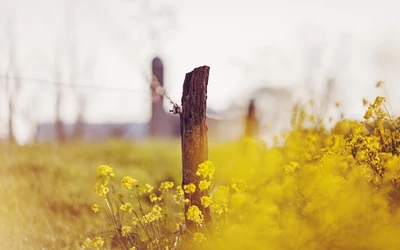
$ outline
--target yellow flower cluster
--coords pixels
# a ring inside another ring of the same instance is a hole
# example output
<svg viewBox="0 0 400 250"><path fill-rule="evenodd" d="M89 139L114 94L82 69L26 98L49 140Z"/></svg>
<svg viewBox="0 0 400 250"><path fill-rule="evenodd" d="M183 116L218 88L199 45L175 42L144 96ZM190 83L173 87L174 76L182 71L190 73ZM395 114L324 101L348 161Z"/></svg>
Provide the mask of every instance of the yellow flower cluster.
<svg viewBox="0 0 400 250"><path fill-rule="evenodd" d="M210 187L211 183L210 181L205 180L201 180L199 183L199 189L202 191L206 190Z"/></svg>
<svg viewBox="0 0 400 250"><path fill-rule="evenodd" d="M183 186L185 187L183 188L186 194L187 193L194 193L196 190L196 185L192 183L188 184Z"/></svg>
<svg viewBox="0 0 400 250"><path fill-rule="evenodd" d="M184 197L184 191L181 186L177 186L176 189L175 193L173 197L173 198L175 202L175 203L179 204L184 202L185 198Z"/></svg>
<svg viewBox="0 0 400 250"><path fill-rule="evenodd" d="M193 237L193 241L197 243L200 243L206 240L207 240L204 234L200 232L195 232L197 233L194 233Z"/></svg>
<svg viewBox="0 0 400 250"><path fill-rule="evenodd" d="M165 190L172 189L174 187L174 183L170 181L165 181L167 182L162 182L160 185L160 191Z"/></svg>
<svg viewBox="0 0 400 250"><path fill-rule="evenodd" d="M212 202L212 201L211 197L207 196L202 196L201 199L201 203L205 208L209 207Z"/></svg>
<svg viewBox="0 0 400 250"><path fill-rule="evenodd" d="M99 210L99 208L98 204L94 204L92 207L92 209L96 214Z"/></svg>
<svg viewBox="0 0 400 250"><path fill-rule="evenodd" d="M233 178L232 182L233 182L231 186L233 190L235 190L237 192L243 192L247 189L247 185L246 181L241 179L242 180L234 180Z"/></svg>
<svg viewBox="0 0 400 250"><path fill-rule="evenodd" d="M153 223L162 218L162 209L159 205L155 205L150 212L144 215L142 219L143 223L145 224L149 224Z"/></svg>
<svg viewBox="0 0 400 250"><path fill-rule="evenodd" d="M131 203L127 202L127 203L121 205L120 208L121 210L126 212L131 213L133 211L133 207L132 207Z"/></svg>
<svg viewBox="0 0 400 250"><path fill-rule="evenodd" d="M102 248L104 245L104 240L100 237L96 237L92 239L88 238L87 238L82 246L83 249L102 249Z"/></svg>
<svg viewBox="0 0 400 250"><path fill-rule="evenodd" d="M95 191L97 195L101 197L106 195L109 191L109 189L107 186L115 175L112 168L106 165L102 165L98 167L97 174L97 181L95 187Z"/></svg>
<svg viewBox="0 0 400 250"><path fill-rule="evenodd" d="M158 197L155 193L151 193L149 196L150 201L152 202L161 201L162 199L162 197Z"/></svg>
<svg viewBox="0 0 400 250"><path fill-rule="evenodd" d="M190 220L200 224L203 222L204 218L204 216L200 210L196 205L193 205L188 208L187 215L186 215L188 220Z"/></svg>
<svg viewBox="0 0 400 250"><path fill-rule="evenodd" d="M122 236L126 236L133 231L131 226L126 225L122 227L121 232Z"/></svg>
<svg viewBox="0 0 400 250"><path fill-rule="evenodd" d="M173 203L173 209L167 208L167 192L162 192L174 188L173 182L164 182L159 186L160 193L153 193L151 184L127 192L139 201L140 192L150 195L150 200L158 203L149 211L148 203L144 209L139 202L138 215L132 219L132 228L123 229L121 222L116 228L123 230L125 235L133 231L141 236L143 246L162 250L166 247L188 249L272 249L276 250L295 249L317 250L322 249L397 249L399 245L400 224L400 119L396 119L388 113L384 97L378 97L368 108L363 121L340 120L331 130L325 127L318 116L308 117L305 111L298 107L292 125L292 130L276 139L276 145L268 145L251 138L245 138L237 143L209 148L213 162L209 161L200 164L197 173L199 182L176 187L173 197L178 206ZM175 222L180 224L176 233L169 237L164 234ZM197 230L187 230L183 217L196 223ZM184 197L191 197L193 193L199 194L200 203L193 203ZM211 211L212 223L204 223L207 211ZM130 182L128 178L122 185L126 188L133 187ZM109 171L105 176L98 179L106 180L112 176ZM128 203L124 203L123 211L129 211ZM183 204L186 204L187 212L182 216ZM184 240L183 232L190 235ZM213 176L219 182L212 182ZM164 244L166 237L170 243ZM318 105L313 102L313 108ZM127 216L134 216L130 212Z"/></svg>
<svg viewBox="0 0 400 250"><path fill-rule="evenodd" d="M208 177L210 179L212 179L213 176L215 171L215 167L213 163L210 161L206 161L203 163L199 164L199 167L196 173L196 175L201 176L205 179Z"/></svg>
<svg viewBox="0 0 400 250"><path fill-rule="evenodd" d="M126 176L122 178L121 182L123 187L127 189L131 190L135 187L137 186L138 181L135 179L131 177L127 176Z"/></svg>

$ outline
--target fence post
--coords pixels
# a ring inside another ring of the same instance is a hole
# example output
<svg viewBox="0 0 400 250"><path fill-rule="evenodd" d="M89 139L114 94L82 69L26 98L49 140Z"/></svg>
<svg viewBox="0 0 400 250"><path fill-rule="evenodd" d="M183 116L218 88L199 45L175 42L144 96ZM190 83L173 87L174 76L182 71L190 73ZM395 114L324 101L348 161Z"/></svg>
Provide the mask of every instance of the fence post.
<svg viewBox="0 0 400 250"><path fill-rule="evenodd" d="M181 142L182 150L182 175L183 179L182 186L192 183L197 187L195 193L185 193L185 199L190 199L190 204L185 204L185 223L189 230L197 228L194 222L187 220L187 212L190 205L196 205L202 212L204 216L204 222L207 223L211 221L210 208L204 208L201 204L201 196L208 195L207 191L200 191L198 187L200 177L196 175L198 165L208 159L208 142L206 120L206 111L207 89L210 68L207 66L201 66L186 74L183 86L182 103L182 111L180 115Z"/></svg>
<svg viewBox="0 0 400 250"><path fill-rule="evenodd" d="M166 127L170 124L166 124L165 117L165 113L163 109L163 96L153 92L152 97L152 117L150 123L150 133L151 137L157 137L164 136L167 134ZM164 87L163 76L164 70L163 61L157 57L152 60L152 73L156 80L160 83L161 87Z"/></svg>
<svg viewBox="0 0 400 250"><path fill-rule="evenodd" d="M250 102L248 110L248 113L246 117L245 132L245 136L248 137L255 137L258 132L258 122L256 117L255 104L254 100L253 98Z"/></svg>

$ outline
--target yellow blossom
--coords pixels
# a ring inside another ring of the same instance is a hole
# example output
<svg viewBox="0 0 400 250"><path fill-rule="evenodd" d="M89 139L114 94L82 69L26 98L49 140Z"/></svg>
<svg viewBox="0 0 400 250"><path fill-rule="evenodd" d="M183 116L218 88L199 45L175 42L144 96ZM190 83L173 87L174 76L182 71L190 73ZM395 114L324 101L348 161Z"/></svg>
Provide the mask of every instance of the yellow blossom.
<svg viewBox="0 0 400 250"><path fill-rule="evenodd" d="M175 195L173 196L175 203L177 203L178 204L183 202L184 200L184 192L181 186L177 186L176 189Z"/></svg>
<svg viewBox="0 0 400 250"><path fill-rule="evenodd" d="M155 205L149 213L144 215L142 219L144 224L150 224L156 221L161 219L162 217L162 212L161 214L162 208L160 206L156 205Z"/></svg>
<svg viewBox="0 0 400 250"><path fill-rule="evenodd" d="M160 185L160 190L165 190L172 189L174 187L174 183L170 181L165 181L167 182L162 182Z"/></svg>
<svg viewBox="0 0 400 250"><path fill-rule="evenodd" d="M105 185L109 183L109 182L115 175L112 168L106 165L102 165L98 167L97 174L97 181Z"/></svg>
<svg viewBox="0 0 400 250"><path fill-rule="evenodd" d="M92 207L92 209L96 214L99 210L99 208L98 204L94 204Z"/></svg>
<svg viewBox="0 0 400 250"><path fill-rule="evenodd" d="M212 179L213 176L215 171L215 167L213 163L210 161L208 160L203 163L199 164L199 167L196 173L197 176L202 176L203 178L207 178Z"/></svg>
<svg viewBox="0 0 400 250"><path fill-rule="evenodd" d="M82 246L83 249L90 249L94 248L98 249L102 248L104 244L104 240L100 237L96 237L93 239L87 238Z"/></svg>
<svg viewBox="0 0 400 250"><path fill-rule="evenodd" d="M362 102L363 100L363 106L369 105L368 104L368 100L365 98L363 98Z"/></svg>
<svg viewBox="0 0 400 250"><path fill-rule="evenodd" d="M196 191L196 187L195 184L191 183L190 184L184 185L184 189L185 193L194 193Z"/></svg>
<svg viewBox="0 0 400 250"><path fill-rule="evenodd" d="M122 227L121 232L122 236L125 236L132 232L132 230L131 226L126 225Z"/></svg>
<svg viewBox="0 0 400 250"><path fill-rule="evenodd" d="M121 182L123 187L130 190L134 188L134 187L138 185L137 183L138 181L129 176L126 176L122 178Z"/></svg>
<svg viewBox="0 0 400 250"><path fill-rule="evenodd" d="M97 195L101 197L106 195L109 191L109 188L105 185L98 182L95 184L95 188L94 188Z"/></svg>
<svg viewBox="0 0 400 250"><path fill-rule="evenodd" d="M137 217L133 217L132 220L132 225L137 226L139 223L139 219Z"/></svg>
<svg viewBox="0 0 400 250"><path fill-rule="evenodd" d="M122 211L127 211L125 212L131 213L133 211L133 207L132 207L131 203L127 202L127 203L121 205L120 208Z"/></svg>
<svg viewBox="0 0 400 250"><path fill-rule="evenodd" d="M144 187L145 194L146 193L151 193L153 191L154 187L151 185L147 183L146 183Z"/></svg>
<svg viewBox="0 0 400 250"><path fill-rule="evenodd" d="M287 175L288 174L292 173L296 171L296 168L297 170L299 166L298 162L292 161L290 163L284 166L284 171Z"/></svg>
<svg viewBox="0 0 400 250"><path fill-rule="evenodd" d="M368 120L368 119L372 118L373 112L372 108L370 107L368 107L367 111L364 116L364 119Z"/></svg>
<svg viewBox="0 0 400 250"><path fill-rule="evenodd" d="M238 192L242 192L246 190L247 189L247 185L246 181L242 180L237 180L239 181L233 180L232 181L233 183L231 187L233 187L231 188Z"/></svg>
<svg viewBox="0 0 400 250"><path fill-rule="evenodd" d="M198 185L200 190L203 191L209 188L211 184L211 182L206 180L202 180L198 183L200 184Z"/></svg>
<svg viewBox="0 0 400 250"><path fill-rule="evenodd" d="M157 196L155 193L153 193L149 195L149 198L151 202L160 201L162 200L162 198Z"/></svg>
<svg viewBox="0 0 400 250"><path fill-rule="evenodd" d="M198 223L202 223L204 218L203 214L202 213L199 208L195 205L193 205L189 207L186 215L188 220L194 221L194 222Z"/></svg>
<svg viewBox="0 0 400 250"><path fill-rule="evenodd" d="M212 199L208 196L202 196L201 199L201 203L205 208L209 207L212 202Z"/></svg>
<svg viewBox="0 0 400 250"><path fill-rule="evenodd" d="M206 238L203 233L197 232L195 233L194 233L193 237L193 241L197 243L200 243L206 240Z"/></svg>

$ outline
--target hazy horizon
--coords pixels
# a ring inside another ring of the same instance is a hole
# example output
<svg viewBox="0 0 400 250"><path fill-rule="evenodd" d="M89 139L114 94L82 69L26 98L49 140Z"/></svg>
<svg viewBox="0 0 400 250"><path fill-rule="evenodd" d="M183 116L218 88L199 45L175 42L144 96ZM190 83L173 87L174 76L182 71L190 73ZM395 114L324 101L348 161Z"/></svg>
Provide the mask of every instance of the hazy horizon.
<svg viewBox="0 0 400 250"><path fill-rule="evenodd" d="M9 56L9 27L15 34L15 50L19 76L36 79L54 80L55 70L58 66L61 73L60 82L112 87L116 90L91 88L74 91L68 88L63 92L62 117L65 122L74 122L76 118L76 91L88 101L84 117L87 122L146 122L150 117L150 91L144 77L150 74L151 59L155 56L162 58L165 68L165 84L170 97L179 103L183 80L186 73L198 66L207 65L211 67L208 95L208 106L215 110L223 110L233 103L244 104L250 97L250 93L259 87L283 87L291 89L298 99L321 98L328 78L335 78L334 101L340 102L346 117L361 119L363 115L362 97L372 100L375 96L385 94L374 88L376 81L384 80L393 112L399 114L398 101L389 94L397 91L400 78L396 71L400 64L400 19L396 10L398 4L393 1L260 1L255 0L241 1L117 1L71 1L58 0L26 1L0 0L0 45L0 75L7 75ZM18 140L23 141L30 136L29 123L33 121L42 122L54 121L55 94L53 86L24 81L18 98L15 116L15 128ZM0 137L6 135L8 114L2 86L0 89Z"/></svg>

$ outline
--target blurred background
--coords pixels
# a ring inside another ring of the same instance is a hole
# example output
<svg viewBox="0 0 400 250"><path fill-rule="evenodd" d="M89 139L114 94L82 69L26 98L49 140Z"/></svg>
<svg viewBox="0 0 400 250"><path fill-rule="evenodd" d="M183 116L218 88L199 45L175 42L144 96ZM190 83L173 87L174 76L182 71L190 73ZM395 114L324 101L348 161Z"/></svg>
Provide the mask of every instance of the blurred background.
<svg viewBox="0 0 400 250"><path fill-rule="evenodd" d="M335 0L288 0L284 1L266 0L175 1L149 0L0 0L0 140L6 143L12 141L19 143L67 141L78 138L86 140L101 140L115 137L132 140L141 140L152 137L179 137L179 117L167 113L172 107L168 101L153 95L149 81L155 69L158 73L160 80L171 99L180 104L183 81L186 73L204 64L211 67L208 90L209 134L210 140L231 140L242 136L245 124L244 119L249 110L249 104L252 99L261 134L267 136L281 132L290 125L291 110L294 105L314 100L313 113L325 121L332 123L339 118L362 119L365 111L362 100L372 101L378 95L387 96L390 111L399 116L400 104L395 96L400 87L400 20L396 1L389 0ZM375 88L377 81L383 81L383 88Z"/></svg>

